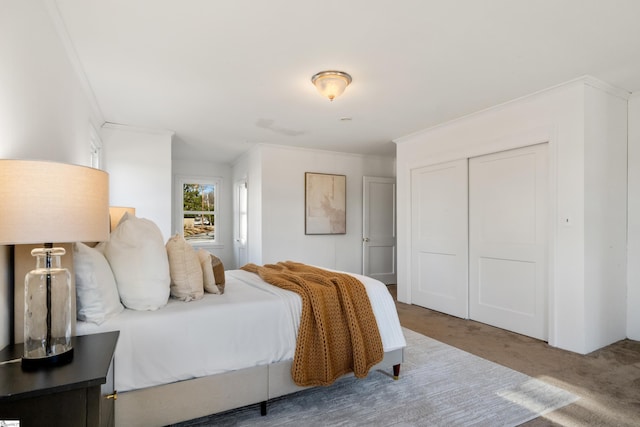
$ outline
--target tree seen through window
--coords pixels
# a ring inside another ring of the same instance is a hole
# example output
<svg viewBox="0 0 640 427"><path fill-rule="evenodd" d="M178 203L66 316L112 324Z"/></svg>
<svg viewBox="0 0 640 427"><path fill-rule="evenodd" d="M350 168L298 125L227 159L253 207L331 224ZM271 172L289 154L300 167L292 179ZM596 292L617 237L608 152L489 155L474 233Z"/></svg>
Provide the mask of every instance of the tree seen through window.
<svg viewBox="0 0 640 427"><path fill-rule="evenodd" d="M183 229L185 240L215 240L216 190L216 186L212 184L190 183L183 183Z"/></svg>

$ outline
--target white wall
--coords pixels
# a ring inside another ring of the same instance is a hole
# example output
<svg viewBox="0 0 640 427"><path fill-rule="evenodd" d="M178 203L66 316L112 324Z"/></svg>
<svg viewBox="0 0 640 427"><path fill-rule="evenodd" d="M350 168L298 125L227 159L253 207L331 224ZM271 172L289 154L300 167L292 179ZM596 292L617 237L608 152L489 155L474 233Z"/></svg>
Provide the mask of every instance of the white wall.
<svg viewBox="0 0 640 427"><path fill-rule="evenodd" d="M81 82L67 56L64 46L58 36L43 1L2 0L0 10L0 101L0 158L40 159L87 165L89 158L88 148L89 130L92 122L96 130L102 124L101 117L95 117L93 106L85 95Z"/></svg>
<svg viewBox="0 0 640 427"><path fill-rule="evenodd" d="M606 92L587 85L585 89L585 162L584 181L585 203L585 307L586 349L596 349L626 337L627 268L626 264L627 246L627 99L611 95Z"/></svg>
<svg viewBox="0 0 640 427"><path fill-rule="evenodd" d="M261 236L255 236L255 227L249 230L250 262L265 263L292 260L351 272L362 273L362 185L364 175L394 177L395 173L394 158L367 156L278 146L262 145L253 150L254 161L247 174L250 201L255 197L254 204L249 207L249 224L261 223ZM343 235L305 235L304 226L305 172L315 172L347 175L347 233ZM254 249L259 237L261 249ZM262 209L254 210L259 203ZM258 201L255 192L260 192ZM261 257L254 256L261 251Z"/></svg>
<svg viewBox="0 0 640 427"><path fill-rule="evenodd" d="M219 243L215 245L201 245L197 246L207 249L221 259L226 269L237 268L233 255L233 180L230 165L212 162L172 159L173 178L172 207L180 203L176 201L176 176L181 176L216 178L220 178L222 182L221 188L218 189L219 207L220 211L216 213L216 237ZM182 229L182 220L176 215L178 211L174 209L172 225L172 234L180 233Z"/></svg>
<svg viewBox="0 0 640 427"><path fill-rule="evenodd" d="M80 79L68 58L63 44L58 36L43 1L0 0L0 158L12 158L50 160L85 165L89 165L90 126L98 129L103 121L85 93ZM0 349L9 342L12 301L7 300L10 290L13 268L10 264L9 247L0 247Z"/></svg>
<svg viewBox="0 0 640 427"><path fill-rule="evenodd" d="M101 129L104 169L109 173L110 197L110 205L132 207L136 208L136 216L149 219L156 223L162 232L165 242L171 235L171 223L172 165L171 150L172 132L147 130L118 125L106 124Z"/></svg>
<svg viewBox="0 0 640 427"><path fill-rule="evenodd" d="M640 92L635 92L629 100L628 121L628 234L627 302L627 337L636 340L640 340Z"/></svg>
<svg viewBox="0 0 640 427"><path fill-rule="evenodd" d="M620 247L624 246L620 224L610 224L591 207L602 195L594 195L595 188L585 188L585 168L596 163L604 147L611 142L616 146L616 154L593 176L600 177L609 176L618 185L621 177L612 168L623 170L627 167L619 148L626 143L619 132L609 132L609 124L620 125L620 116L626 115L617 92L598 81L586 78L541 92L398 140L397 156L398 178L398 300L411 303L411 262L410 174L412 169L446 161L470 157L543 142L549 142L550 180L549 326L549 341L551 345L582 353L592 351L604 341L612 342L624 336L620 323L620 313L627 309L618 296L626 285L619 266L625 264ZM602 259L590 247L602 242L595 237L608 231L609 227L614 230L612 256ZM592 331L591 311L595 306L614 330ZM618 188L610 206L613 218L620 218L626 208L621 202L622 188ZM606 282L594 278L585 281L585 274L595 269L610 276ZM597 300L606 287L615 295L611 299ZM586 120L597 120L597 124L587 124ZM592 86L596 88L597 96L592 93ZM591 245L587 251L584 244Z"/></svg>

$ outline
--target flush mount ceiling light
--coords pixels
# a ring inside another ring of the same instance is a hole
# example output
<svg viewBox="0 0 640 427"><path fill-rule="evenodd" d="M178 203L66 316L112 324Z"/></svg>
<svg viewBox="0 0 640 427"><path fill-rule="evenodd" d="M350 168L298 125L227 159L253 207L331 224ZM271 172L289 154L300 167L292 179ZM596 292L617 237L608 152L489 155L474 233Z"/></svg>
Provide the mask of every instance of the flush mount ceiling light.
<svg viewBox="0 0 640 427"><path fill-rule="evenodd" d="M344 72L338 71L323 71L314 75L311 79L312 83L314 84L321 95L326 97L331 101L338 96L342 94L347 86L351 83L352 79L350 75Z"/></svg>

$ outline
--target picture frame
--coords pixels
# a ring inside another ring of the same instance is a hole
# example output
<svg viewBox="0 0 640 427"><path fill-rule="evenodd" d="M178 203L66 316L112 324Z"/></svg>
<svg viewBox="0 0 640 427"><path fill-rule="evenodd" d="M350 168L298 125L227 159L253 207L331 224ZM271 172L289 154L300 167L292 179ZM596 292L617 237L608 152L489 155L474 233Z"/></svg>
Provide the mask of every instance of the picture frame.
<svg viewBox="0 0 640 427"><path fill-rule="evenodd" d="M346 234L346 175L341 175L310 172L305 172L305 235L313 235Z"/></svg>

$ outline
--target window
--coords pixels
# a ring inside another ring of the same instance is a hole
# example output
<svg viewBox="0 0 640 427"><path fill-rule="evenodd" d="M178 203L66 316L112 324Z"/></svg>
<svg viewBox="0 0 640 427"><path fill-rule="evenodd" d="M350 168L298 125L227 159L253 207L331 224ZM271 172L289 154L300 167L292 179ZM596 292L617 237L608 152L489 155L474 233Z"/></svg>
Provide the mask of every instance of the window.
<svg viewBox="0 0 640 427"><path fill-rule="evenodd" d="M219 223L218 212L219 189L221 185L219 179L203 179L179 178L178 187L180 192L181 206L180 219L182 222L182 232L185 239L191 243L217 243L219 240L219 231L216 225Z"/></svg>

